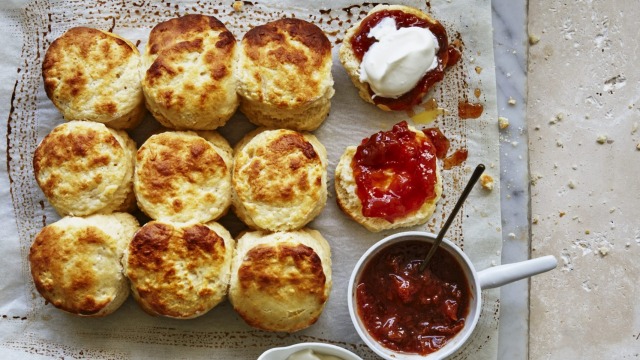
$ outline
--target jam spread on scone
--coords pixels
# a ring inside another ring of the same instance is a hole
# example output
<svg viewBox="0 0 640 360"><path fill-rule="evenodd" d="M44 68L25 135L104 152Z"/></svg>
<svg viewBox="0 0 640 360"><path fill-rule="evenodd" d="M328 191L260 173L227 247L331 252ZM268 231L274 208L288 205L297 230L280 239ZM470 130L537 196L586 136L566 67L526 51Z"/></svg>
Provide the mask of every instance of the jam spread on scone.
<svg viewBox="0 0 640 360"><path fill-rule="evenodd" d="M362 62L367 51L379 40L369 32L386 19L392 19L398 29L415 27L428 29L433 35L437 41L437 50L434 61L435 65L433 68L429 67L425 74L418 80L414 87L401 95L386 97L376 93L369 84L369 92L375 104L393 110L403 110L408 109L419 103L426 92L436 83L444 79L444 71L446 67L453 65L454 61L449 61L449 56L453 55L456 61L457 52L454 48L449 47L446 29L437 21L431 22L409 13L399 10L383 10L374 13L364 19L361 23L354 37L351 38L351 45L358 60Z"/></svg>
<svg viewBox="0 0 640 360"><path fill-rule="evenodd" d="M403 121L395 125L390 131L380 132L362 141L358 148L351 164L355 176L357 187L357 194L362 203L362 214L367 217L379 217L391 222L399 218L416 211L428 200L432 199L436 196L435 187L437 181L436 166L436 148L428 136L420 136L415 132L409 129L407 123Z"/></svg>

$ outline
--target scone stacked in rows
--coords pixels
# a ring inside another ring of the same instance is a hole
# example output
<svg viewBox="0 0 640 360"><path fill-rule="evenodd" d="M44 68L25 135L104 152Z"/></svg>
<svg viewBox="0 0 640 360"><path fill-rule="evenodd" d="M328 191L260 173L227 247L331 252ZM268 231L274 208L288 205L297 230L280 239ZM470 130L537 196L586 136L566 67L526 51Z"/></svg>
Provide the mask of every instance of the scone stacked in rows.
<svg viewBox="0 0 640 360"><path fill-rule="evenodd" d="M189 15L159 24L152 31L143 59L146 71L141 72L137 98L143 93L150 111L162 125L173 129L151 135L138 149L126 133L92 121L70 121L55 128L37 148L33 163L37 181L51 204L65 218L44 228L36 238L30 256L35 284L45 298L59 308L79 315L102 316L114 311L127 296L122 287L128 280L135 299L148 314L187 319L202 315L225 299L231 283L233 308L252 326L271 331L297 331L316 322L332 289L330 247L318 231L303 228L320 213L326 202L326 148L311 134L277 127L314 129L326 118L332 93L330 43L318 28L301 20L281 21L266 25L268 36L249 36L248 47L238 51L234 37L213 16ZM259 98L248 107L252 122L266 126L251 132L232 150L227 141L213 129L223 125L238 107L236 61L246 55L244 71L258 73L257 67L281 64L267 83L251 81L261 89L270 89L270 82L277 79L293 79L295 73L310 66L308 59L324 73L305 72L314 79L306 96L293 98L297 84L284 82L273 94L250 91ZM237 216L253 230L240 235L238 249L232 235L216 221L226 214L231 204ZM131 214L136 204L151 220L141 227ZM63 80L58 92L76 94L73 80ZM58 247L52 234L58 232L72 246ZM100 298L105 289L116 289L110 301ZM90 265L93 258L106 259L98 266ZM71 269L63 264L78 257ZM272 114L284 115L279 123ZM46 68L55 72L60 65ZM73 254L73 246L83 251ZM114 277L122 282L114 286ZM99 302L105 306L88 306ZM110 126L118 123L102 121Z"/></svg>

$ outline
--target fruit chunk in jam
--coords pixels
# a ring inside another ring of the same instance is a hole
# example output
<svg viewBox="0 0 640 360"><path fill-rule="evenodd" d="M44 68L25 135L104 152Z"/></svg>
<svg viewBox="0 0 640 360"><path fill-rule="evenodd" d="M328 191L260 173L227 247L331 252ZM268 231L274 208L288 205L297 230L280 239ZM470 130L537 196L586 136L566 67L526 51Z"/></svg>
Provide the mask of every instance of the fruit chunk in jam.
<svg viewBox="0 0 640 360"><path fill-rule="evenodd" d="M435 198L435 186L437 181L436 168L436 149L429 137L420 135L408 128L407 123L403 121L395 125L392 130L375 134L369 138L363 140L358 148L351 164L357 185L357 194L363 205L362 214L366 217L376 217L385 219L390 222L417 211L427 201Z"/></svg>
<svg viewBox="0 0 640 360"><path fill-rule="evenodd" d="M444 78L444 71L448 64L449 49L447 36L445 28L438 22L433 23L406 12L399 10L383 10L366 17L361 23L355 35L351 40L351 45L358 60L362 61L364 55L371 46L377 40L372 37L368 37L369 31L374 27L383 19L388 17L394 19L398 28L409 27L420 27L429 29L438 40L439 50L436 55L438 63L435 69L428 71L413 89L397 98L388 98L377 96L371 98L376 105L381 105L392 110L403 110L408 109L418 104L429 88ZM370 95L373 95L372 89L369 90Z"/></svg>

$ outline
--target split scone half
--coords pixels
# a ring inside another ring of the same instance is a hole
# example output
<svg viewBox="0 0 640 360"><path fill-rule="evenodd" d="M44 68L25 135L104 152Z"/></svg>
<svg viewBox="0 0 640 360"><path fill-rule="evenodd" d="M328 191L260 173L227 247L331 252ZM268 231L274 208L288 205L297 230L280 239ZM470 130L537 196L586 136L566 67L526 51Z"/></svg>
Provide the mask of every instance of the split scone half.
<svg viewBox="0 0 640 360"><path fill-rule="evenodd" d="M270 128L286 128L301 131L312 131L319 127L330 111L330 99L334 95L333 80L331 72L332 64L331 44L322 30L315 25L300 19L286 18L255 27L247 32L241 42L238 66L238 92L242 99L240 109L253 124Z"/></svg>
<svg viewBox="0 0 640 360"><path fill-rule="evenodd" d="M239 239L232 266L229 299L235 310L249 326L264 330L278 332L294 332L309 327L317 321L323 310L332 288L331 253L328 243L317 230L303 229L298 231L269 233L258 231L245 233Z"/></svg>
<svg viewBox="0 0 640 360"><path fill-rule="evenodd" d="M234 71L237 54L236 40L231 32L216 17L201 15L187 15L162 22L153 28L143 56L144 70L142 78L142 85L148 108L158 122L171 129L192 130L213 130L224 125L235 112L239 103L236 91L236 79Z"/></svg>
<svg viewBox="0 0 640 360"><path fill-rule="evenodd" d="M300 229L314 219L324 208L327 198L327 155L325 147L312 134L283 129L273 130L260 128L248 134L234 147L234 166L232 178L232 206L237 216L252 229L260 229L270 231L283 231Z"/></svg>
<svg viewBox="0 0 640 360"><path fill-rule="evenodd" d="M395 125L392 130L378 133L362 141L361 145L347 147L340 159L335 172L335 188L339 207L346 215L372 232L424 224L434 212L442 191L442 182L436 156L436 149L429 137L423 132L402 122Z"/></svg>
<svg viewBox="0 0 640 360"><path fill-rule="evenodd" d="M139 227L137 220L132 215L125 213L115 213L107 215L94 215L86 217L65 217L56 222L46 226L37 234L30 248L29 259L32 277L36 288L46 301L60 309L79 316L98 317L107 315L119 308L129 295L129 284L123 273L121 259L129 241Z"/></svg>
<svg viewBox="0 0 640 360"><path fill-rule="evenodd" d="M138 125L146 113L140 75L141 58L137 47L129 41L113 33L86 27L75 27L70 29L52 43L46 52L42 67L44 86L47 95L66 120L82 120L99 122L118 129L129 129Z"/></svg>

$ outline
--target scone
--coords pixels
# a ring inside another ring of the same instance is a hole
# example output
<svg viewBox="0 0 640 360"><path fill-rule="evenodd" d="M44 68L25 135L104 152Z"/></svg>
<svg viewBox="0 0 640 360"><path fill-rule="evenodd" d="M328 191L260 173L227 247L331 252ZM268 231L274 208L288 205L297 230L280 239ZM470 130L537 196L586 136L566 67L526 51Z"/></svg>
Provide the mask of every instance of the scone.
<svg viewBox="0 0 640 360"><path fill-rule="evenodd" d="M329 296L332 285L331 254L329 245L317 230L304 229L299 231L273 233L257 232L247 232L239 238L236 253L233 258L231 280L229 292L229 299L235 310L250 326L268 331L285 332L294 332L308 327L317 321Z"/></svg>
<svg viewBox="0 0 640 360"><path fill-rule="evenodd" d="M239 101L236 91L236 80L234 70L237 54L236 39L216 17L201 15L186 15L160 23L153 28L143 56L144 70L142 85L148 108L155 118L166 127L175 129L212 130L224 125L237 109Z"/></svg>
<svg viewBox="0 0 640 360"><path fill-rule="evenodd" d="M131 215L124 213L114 213L107 215L93 215L85 218L77 217L65 217L58 221L44 227L36 236L29 253L31 272L36 288L46 301L60 309L76 315L98 317L113 313L129 296L129 284L123 273L121 258L130 239L139 227L137 220Z"/></svg>
<svg viewBox="0 0 640 360"><path fill-rule="evenodd" d="M330 111L330 100L334 93L331 71L332 63L331 44L322 30L315 25L299 19L289 18L274 21L254 28L247 32L242 40L237 72L239 80L238 92L242 98L240 109L252 123L265 127L312 131L319 127Z"/></svg>
<svg viewBox="0 0 640 360"><path fill-rule="evenodd" d="M272 231L296 230L303 227L317 216L326 204L327 194L327 158L326 149L312 134L283 129L273 130L259 128L245 136L234 148L234 166L232 180L233 193L232 198L233 209L238 217L251 228Z"/></svg>
<svg viewBox="0 0 640 360"><path fill-rule="evenodd" d="M189 319L203 315L226 298L230 275L230 269L235 243L228 231L218 223L212 222L205 224L189 224L152 221L143 226L133 237L125 253L123 261L126 276L130 279L132 294L144 311L155 316L164 316L179 319Z"/></svg>
<svg viewBox="0 0 640 360"><path fill-rule="evenodd" d="M138 151L135 164L134 187L139 208L150 217L157 220L195 223L216 220L226 213L231 203L231 187L232 149L226 140L215 131L202 131L198 133L187 131L167 131L148 138Z"/></svg>
<svg viewBox="0 0 640 360"><path fill-rule="evenodd" d="M38 184L51 204L60 215L82 216L97 213L110 213L116 211L129 211L135 208L135 197L133 191L133 178L136 144L124 131L111 129L101 123L81 121L71 121L55 127L41 142L35 150L33 161L34 173Z"/></svg>
<svg viewBox="0 0 640 360"><path fill-rule="evenodd" d="M139 124L146 113L139 72L141 61L140 54L136 46L129 41L115 34L87 27L75 27L70 29L52 43L45 54L42 70L46 94L60 111L66 120L85 120L103 123L113 128L124 129L132 128Z"/></svg>
<svg viewBox="0 0 640 360"><path fill-rule="evenodd" d="M335 187L338 205L345 214L372 232L403 227L407 227L425 223L432 216L442 192L442 184L438 164L436 160L436 150L430 139L424 132L416 130L404 122L395 125L392 130L378 133L363 141L358 147L353 146L347 147L340 159L335 172Z"/></svg>
<svg viewBox="0 0 640 360"><path fill-rule="evenodd" d="M339 51L340 60L359 92L360 97L384 110L402 110L409 109L421 102L423 97L433 85L443 79L445 68L455 62L454 58L449 59L449 48L446 30L438 21L418 9L401 5L378 5L371 10L365 18L351 27L346 33Z"/></svg>

